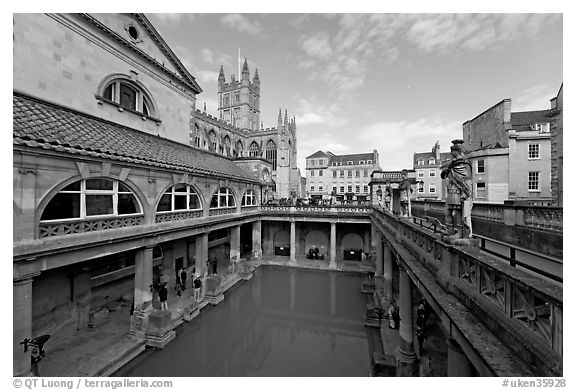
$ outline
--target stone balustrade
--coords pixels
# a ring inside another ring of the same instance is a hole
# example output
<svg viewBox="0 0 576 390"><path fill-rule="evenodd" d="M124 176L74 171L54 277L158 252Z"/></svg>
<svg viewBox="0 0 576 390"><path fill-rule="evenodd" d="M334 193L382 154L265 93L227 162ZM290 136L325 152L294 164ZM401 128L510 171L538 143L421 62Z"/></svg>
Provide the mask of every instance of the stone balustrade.
<svg viewBox="0 0 576 390"><path fill-rule="evenodd" d="M137 215L135 216L107 217L105 218L93 218L76 221L67 221L57 222L43 221L39 223L39 238L42 238L56 236L62 236L72 234L89 232L106 230L142 225L144 221L144 215Z"/></svg>
<svg viewBox="0 0 576 390"><path fill-rule="evenodd" d="M447 292L455 296L495 334L522 355L527 348L534 357L544 365L548 373L556 373L561 372L563 329L562 323L563 313L562 288L516 268L511 267L484 254L477 247L460 247L452 246L442 241L440 236L407 220L376 209L372 217L374 223L410 253L411 261L416 261L420 263L433 274ZM392 251L397 259L402 260L402 256L392 247Z"/></svg>
<svg viewBox="0 0 576 390"><path fill-rule="evenodd" d="M561 232L563 229L563 208L559 207L541 206L512 205L474 202L472 213L472 218L478 220L482 220L501 223L508 225L524 226L538 229ZM440 220L444 221L444 201L412 201L412 215L419 217L431 216Z"/></svg>

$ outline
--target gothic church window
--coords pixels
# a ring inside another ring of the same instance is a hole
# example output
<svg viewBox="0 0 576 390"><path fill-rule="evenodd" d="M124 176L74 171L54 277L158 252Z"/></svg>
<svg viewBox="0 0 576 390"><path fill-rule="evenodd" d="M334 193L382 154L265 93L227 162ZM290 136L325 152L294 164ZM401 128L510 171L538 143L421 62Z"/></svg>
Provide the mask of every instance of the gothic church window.
<svg viewBox="0 0 576 390"><path fill-rule="evenodd" d="M259 149L258 144L254 141L250 144L249 151L249 156L252 157L257 157L259 154Z"/></svg>
<svg viewBox="0 0 576 390"><path fill-rule="evenodd" d="M209 134L210 146L210 150L216 152L217 150L216 134L212 129Z"/></svg>
<svg viewBox="0 0 576 390"><path fill-rule="evenodd" d="M273 140L269 140L266 145L266 159L272 162L272 169L275 170L277 169L277 150L276 145Z"/></svg>
<svg viewBox="0 0 576 390"><path fill-rule="evenodd" d="M241 141L240 140L236 143L235 154L236 152L238 157L243 157L243 145Z"/></svg>

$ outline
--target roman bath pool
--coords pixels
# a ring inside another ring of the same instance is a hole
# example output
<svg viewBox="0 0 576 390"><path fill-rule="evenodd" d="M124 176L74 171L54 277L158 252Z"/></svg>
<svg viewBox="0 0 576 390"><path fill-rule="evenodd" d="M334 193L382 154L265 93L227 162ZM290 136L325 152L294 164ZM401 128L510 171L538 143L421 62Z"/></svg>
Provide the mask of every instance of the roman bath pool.
<svg viewBox="0 0 576 390"><path fill-rule="evenodd" d="M177 338L161 350L147 350L118 371L114 376L163 376L167 377L224 376L368 376L370 371L371 342L373 330L364 326L363 318L368 297L360 292L361 281L365 277L360 274L287 268L267 266L257 271L250 281L240 283L225 294L225 300L217 306L207 306L191 323L185 323L176 329Z"/></svg>

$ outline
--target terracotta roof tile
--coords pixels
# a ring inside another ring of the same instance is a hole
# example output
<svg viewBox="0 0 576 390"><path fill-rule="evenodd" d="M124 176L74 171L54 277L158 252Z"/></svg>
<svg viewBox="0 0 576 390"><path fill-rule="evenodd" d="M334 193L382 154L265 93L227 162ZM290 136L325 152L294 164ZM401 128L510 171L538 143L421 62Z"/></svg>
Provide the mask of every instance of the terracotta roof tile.
<svg viewBox="0 0 576 390"><path fill-rule="evenodd" d="M66 153L83 155L160 167L197 174L254 182L254 179L232 161L224 157L117 124L15 93L13 97L13 144L59 151Z"/></svg>

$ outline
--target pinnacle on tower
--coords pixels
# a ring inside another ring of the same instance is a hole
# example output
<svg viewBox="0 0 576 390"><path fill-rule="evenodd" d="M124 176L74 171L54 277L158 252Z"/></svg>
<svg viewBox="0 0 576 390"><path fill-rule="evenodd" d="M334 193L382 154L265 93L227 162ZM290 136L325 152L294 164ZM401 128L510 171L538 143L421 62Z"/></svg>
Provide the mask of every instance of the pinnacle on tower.
<svg viewBox="0 0 576 390"><path fill-rule="evenodd" d="M279 130L282 124L282 120L281 109L279 109L278 124L278 128Z"/></svg>
<svg viewBox="0 0 576 390"><path fill-rule="evenodd" d="M242 79L249 79L249 72L248 65L246 57L245 59L242 70Z"/></svg>
<svg viewBox="0 0 576 390"><path fill-rule="evenodd" d="M287 127L288 125L288 121L287 112L287 108L285 111L284 123Z"/></svg>
<svg viewBox="0 0 576 390"><path fill-rule="evenodd" d="M224 72L222 64L221 66L218 78L218 83L220 84L224 84L225 82L225 77Z"/></svg>
<svg viewBox="0 0 576 390"><path fill-rule="evenodd" d="M260 84L259 74L258 73L258 69L256 68L254 76L253 81L255 84Z"/></svg>

